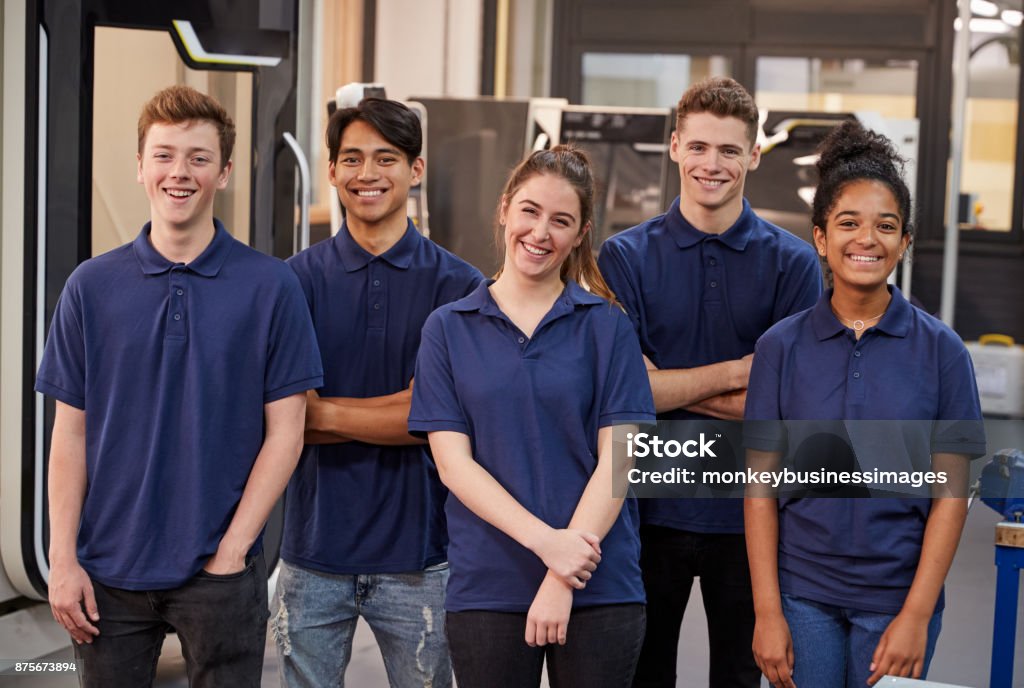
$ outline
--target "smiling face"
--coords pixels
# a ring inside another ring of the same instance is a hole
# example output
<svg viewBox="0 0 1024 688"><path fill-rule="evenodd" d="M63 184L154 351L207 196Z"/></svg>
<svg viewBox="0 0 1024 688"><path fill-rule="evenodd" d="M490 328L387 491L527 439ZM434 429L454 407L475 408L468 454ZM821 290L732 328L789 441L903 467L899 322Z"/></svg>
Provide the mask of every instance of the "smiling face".
<svg viewBox="0 0 1024 688"><path fill-rule="evenodd" d="M329 181L338 191L339 198L347 213L346 220L351 229L360 232L380 230L404 231L406 226L407 202L410 188L419 183L424 167L422 158L418 158L411 164L400 149L385 139L373 126L362 120L356 120L347 126L342 134L337 158L329 164Z"/></svg>
<svg viewBox="0 0 1024 688"><path fill-rule="evenodd" d="M185 231L199 227L207 229L212 227L214 198L217 191L225 188L230 175L231 163L222 164L220 157L220 140L216 127L208 121L191 121L177 124L153 123L146 133L143 149L138 156L137 180L145 187L150 203L151 219L155 228Z"/></svg>
<svg viewBox="0 0 1024 688"><path fill-rule="evenodd" d="M879 181L861 179L847 183L842 189L827 216L826 230L816 226L814 230L815 244L820 255L825 257L832 272L836 291L853 290L868 292L886 289L886 281L909 244L910 237L903 232L904 223L897 200L889 187Z"/></svg>
<svg viewBox="0 0 1024 688"><path fill-rule="evenodd" d="M536 281L559 280L561 267L573 249L579 246L589 228L580 226L581 208L580 199L572 185L561 177L548 174L537 174L527 180L511 196L504 198L499 218L503 230L505 254L503 273L513 272Z"/></svg>
<svg viewBox="0 0 1024 688"><path fill-rule="evenodd" d="M698 212L687 213L688 209L730 217L730 223L741 213L744 183L747 172L757 168L760 158L760 147L749 140L747 125L738 117L720 117L708 112L689 113L671 137L670 158L678 164L681 179L680 204L684 215L696 217Z"/></svg>

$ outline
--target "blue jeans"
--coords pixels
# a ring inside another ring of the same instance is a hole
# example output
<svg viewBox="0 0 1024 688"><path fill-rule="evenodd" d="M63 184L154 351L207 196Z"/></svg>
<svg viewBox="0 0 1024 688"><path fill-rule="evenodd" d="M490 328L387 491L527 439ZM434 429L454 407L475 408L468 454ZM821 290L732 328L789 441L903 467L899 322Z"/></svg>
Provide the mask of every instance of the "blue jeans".
<svg viewBox="0 0 1024 688"><path fill-rule="evenodd" d="M390 685L394 688L450 688L452 677L445 631L444 595L448 576L447 564L412 573L394 574L339 575L304 568L282 561L273 604L271 625L281 660L281 683L292 688L303 687L344 686L344 674L351 656L352 642L358 619L362 615L373 632L382 654Z"/></svg>
<svg viewBox="0 0 1024 688"><path fill-rule="evenodd" d="M138 688L152 685L164 637L169 630L176 630L180 640L190 686L201 688L259 686L262 674L268 613L267 602L267 571L263 553L258 553L249 557L246 568L235 574L215 575L201 571L179 588L153 591L132 591L113 588L92 580L101 619L96 624L100 631L93 643L73 646L81 669L81 685L87 688Z"/></svg>
<svg viewBox="0 0 1024 688"><path fill-rule="evenodd" d="M884 632L896 615L892 614L870 612L820 603L789 595L782 594L783 611L793 640L794 662L793 682L798 686L819 686L863 688L872 672L869 670L874 652ZM926 653L921 680L926 676L941 626L941 612L936 612L929 621Z"/></svg>

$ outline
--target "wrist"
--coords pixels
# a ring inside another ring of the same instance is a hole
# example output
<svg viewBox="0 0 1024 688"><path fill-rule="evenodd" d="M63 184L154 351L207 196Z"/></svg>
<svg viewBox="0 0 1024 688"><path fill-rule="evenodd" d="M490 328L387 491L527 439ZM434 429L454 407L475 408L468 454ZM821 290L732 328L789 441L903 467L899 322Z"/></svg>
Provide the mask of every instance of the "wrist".
<svg viewBox="0 0 1024 688"><path fill-rule="evenodd" d="M537 556L543 559L542 552L545 548L545 543L555 530L538 519L536 523L531 526L526 534L525 540L522 544Z"/></svg>

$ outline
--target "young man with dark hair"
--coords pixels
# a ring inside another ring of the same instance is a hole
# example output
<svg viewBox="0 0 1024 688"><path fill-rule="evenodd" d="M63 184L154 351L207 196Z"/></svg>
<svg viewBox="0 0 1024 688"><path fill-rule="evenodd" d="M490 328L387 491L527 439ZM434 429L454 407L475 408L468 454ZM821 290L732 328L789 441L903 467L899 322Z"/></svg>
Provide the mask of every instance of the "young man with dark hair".
<svg viewBox="0 0 1024 688"><path fill-rule="evenodd" d="M467 295L483 279L479 271L422 236L406 215L409 188L420 183L424 170L421 124L415 114L399 102L371 98L333 114L327 128L330 182L336 189L347 216L337 234L289 260L302 285L324 357L325 383L318 395L310 392L306 424L306 447L287 493L282 563L272 622L281 657L283 682L292 687L342 684L358 617L366 619L381 648L391 687L444 688L451 685L451 669L445 636L444 595L447 578L447 536L443 509L446 494L426 447L407 433L412 380L422 325L433 309Z"/></svg>
<svg viewBox="0 0 1024 688"><path fill-rule="evenodd" d="M603 275L633 320L645 355L659 420L742 419L752 351L759 336L778 320L814 305L821 291L820 267L812 246L757 217L742 196L746 175L760 163L757 108L748 92L731 78L711 78L689 87L680 100L669 152L681 175L680 193L667 212L606 241L598 258ZM634 686L675 686L679 630L694 578L699 576L710 636L710 687L759 687L761 677L751 651L754 615L744 537L742 499L641 499L642 567L648 602L648 625Z"/></svg>
<svg viewBox="0 0 1024 688"><path fill-rule="evenodd" d="M50 540L50 602L54 616L74 637L84 686L133 687L151 685L165 634L172 628L179 634L191 686L258 686L261 679L267 620L267 573L261 547L263 524L294 469L301 449L306 390L322 385L322 373L314 333L297 279L287 266L236 241L213 215L213 198L228 182L235 128L226 112L210 97L180 85L160 92L145 105L139 121L138 179L149 197L151 218L133 242L81 264L69 278L56 308L35 389L57 400L49 466Z"/></svg>

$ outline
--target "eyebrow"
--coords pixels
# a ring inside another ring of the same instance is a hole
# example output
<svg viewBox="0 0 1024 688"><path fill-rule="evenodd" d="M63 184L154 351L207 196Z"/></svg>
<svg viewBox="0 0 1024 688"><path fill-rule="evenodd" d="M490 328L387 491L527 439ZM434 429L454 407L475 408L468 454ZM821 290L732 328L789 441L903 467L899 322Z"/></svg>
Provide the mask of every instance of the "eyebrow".
<svg viewBox="0 0 1024 688"><path fill-rule="evenodd" d="M403 154L398 149L391 147L385 147L383 148L378 148L369 152L372 154L380 154L385 153L397 155ZM339 150L339 155L356 153L363 154L367 151L357 147L348 147Z"/></svg>
<svg viewBox="0 0 1024 688"><path fill-rule="evenodd" d="M216 152L212 149L199 146L184 149L189 153L202 152L211 154ZM152 147L155 149L176 151L180 148L169 144L164 144L154 143Z"/></svg>
<svg viewBox="0 0 1024 688"><path fill-rule="evenodd" d="M836 218L846 215L850 216L859 217L861 212L853 210L845 210L836 213ZM902 221L899 215L895 213L881 213L880 217L886 218L890 218L898 221Z"/></svg>
<svg viewBox="0 0 1024 688"><path fill-rule="evenodd" d="M563 211L560 211L553 214L556 216L564 216L569 218L574 222L576 221L576 217L571 213ZM523 199L519 202L522 204L527 204L538 209L542 209L542 207L537 203L529 199Z"/></svg>

